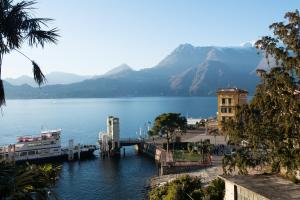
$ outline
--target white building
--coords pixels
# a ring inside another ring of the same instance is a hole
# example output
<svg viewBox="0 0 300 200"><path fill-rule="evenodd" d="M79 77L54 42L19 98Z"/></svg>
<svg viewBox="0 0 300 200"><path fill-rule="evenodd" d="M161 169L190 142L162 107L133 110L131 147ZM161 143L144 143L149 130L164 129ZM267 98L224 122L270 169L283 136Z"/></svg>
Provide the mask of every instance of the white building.
<svg viewBox="0 0 300 200"><path fill-rule="evenodd" d="M260 174L256 175L248 175L226 176L218 176L225 181L225 193L224 200L300 200L300 185L294 183L277 175L267 175Z"/></svg>
<svg viewBox="0 0 300 200"><path fill-rule="evenodd" d="M119 147L120 145L120 133L119 122L119 118L111 116L110 115L107 119L107 132L110 137L111 137L112 141L112 148L114 149Z"/></svg>
<svg viewBox="0 0 300 200"><path fill-rule="evenodd" d="M116 149L120 147L120 129L119 118L113 116L109 116L107 119L107 132L100 132L99 134L99 138L102 142L102 149L106 151L110 150L109 149L109 143L111 143L111 147L112 149Z"/></svg>
<svg viewBox="0 0 300 200"><path fill-rule="evenodd" d="M190 125L194 125L194 126L198 123L199 123L204 119L198 118L187 118L187 124Z"/></svg>

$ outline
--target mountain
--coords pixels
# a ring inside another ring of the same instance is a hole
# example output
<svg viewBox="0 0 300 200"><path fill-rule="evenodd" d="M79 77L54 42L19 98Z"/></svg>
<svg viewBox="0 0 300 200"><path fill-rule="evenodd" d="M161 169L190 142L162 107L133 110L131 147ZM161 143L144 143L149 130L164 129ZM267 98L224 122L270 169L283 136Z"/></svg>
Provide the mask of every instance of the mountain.
<svg viewBox="0 0 300 200"><path fill-rule="evenodd" d="M9 78L3 79L7 82L13 85L17 85L16 86L25 84L35 87L37 86L33 78L33 77L28 76L24 75L22 76L21 76L17 78Z"/></svg>
<svg viewBox="0 0 300 200"><path fill-rule="evenodd" d="M92 76L83 76L70 73L60 72L52 72L50 73L45 75L47 80L47 85L65 84L69 84L83 81L84 80L92 78ZM29 85L33 87L38 87L33 78L33 77L28 76L24 75L17 78L8 78L4 80L13 85L18 86L25 84Z"/></svg>
<svg viewBox="0 0 300 200"><path fill-rule="evenodd" d="M117 76L126 74L131 72L134 70L131 67L126 64L123 64L119 66L114 68L111 70L105 73L104 76L108 77L109 76Z"/></svg>
<svg viewBox="0 0 300 200"><path fill-rule="evenodd" d="M217 89L223 87L237 87L248 90L251 95L254 91L259 80L255 73L256 68L266 68L266 62L263 53L258 53L254 47L249 45L245 45L241 47L216 47L212 46L204 47L196 47L190 44L181 44L154 67L135 71L125 64L119 66L103 75L71 84L59 85L49 85L39 88L33 88L27 85L19 86L5 85L7 98L74 98L105 97L121 97L144 96L207 96L214 95Z"/></svg>

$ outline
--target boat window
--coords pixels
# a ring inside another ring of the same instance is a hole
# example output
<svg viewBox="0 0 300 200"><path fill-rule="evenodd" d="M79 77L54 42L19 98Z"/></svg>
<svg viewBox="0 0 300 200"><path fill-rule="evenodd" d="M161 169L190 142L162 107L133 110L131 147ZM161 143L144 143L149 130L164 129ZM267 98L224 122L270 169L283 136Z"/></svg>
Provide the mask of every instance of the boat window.
<svg viewBox="0 0 300 200"><path fill-rule="evenodd" d="M20 156L26 156L27 154L27 152L22 152L21 151Z"/></svg>
<svg viewBox="0 0 300 200"><path fill-rule="evenodd" d="M49 153L49 150L47 149L43 149L45 150L42 150L41 149L40 154L45 154Z"/></svg>
<svg viewBox="0 0 300 200"><path fill-rule="evenodd" d="M30 151L29 150L28 155L34 155L35 153L35 151Z"/></svg>

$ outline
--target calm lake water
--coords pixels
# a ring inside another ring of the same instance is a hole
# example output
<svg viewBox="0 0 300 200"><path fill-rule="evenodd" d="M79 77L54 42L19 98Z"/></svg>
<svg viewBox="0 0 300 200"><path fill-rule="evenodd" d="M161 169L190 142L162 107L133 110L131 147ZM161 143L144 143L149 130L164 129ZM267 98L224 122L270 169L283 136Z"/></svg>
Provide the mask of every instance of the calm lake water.
<svg viewBox="0 0 300 200"><path fill-rule="evenodd" d="M112 115L119 117L120 121L121 137L135 137L140 128L145 129L148 121L152 122L156 116L164 112L179 112L186 116L196 118L214 116L217 110L217 97L169 97L167 98L155 97L147 98L86 99L32 100L8 100L5 108L4 106L0 120L0 144L7 144L16 142L16 136L25 135L38 134L42 128L49 129L62 128L62 141L65 145L69 139L73 138L76 143L95 144L98 138L99 131L106 131L106 120L107 116ZM64 163L62 169L61 178L57 184L56 192L62 199L73 200L88 200L101 199L105 200L116 199L143 199L146 191L145 186L151 177L157 174L157 169L155 163L152 159L141 155L137 155L131 147L126 150L126 157L118 159L108 160L102 160L98 158L91 160L78 162Z"/></svg>

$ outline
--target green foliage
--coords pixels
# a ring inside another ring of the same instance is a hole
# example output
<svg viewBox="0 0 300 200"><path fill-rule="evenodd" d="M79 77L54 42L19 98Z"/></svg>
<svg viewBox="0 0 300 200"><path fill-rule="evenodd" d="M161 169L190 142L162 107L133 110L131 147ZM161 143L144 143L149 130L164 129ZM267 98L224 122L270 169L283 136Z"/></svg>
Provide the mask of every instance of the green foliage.
<svg viewBox="0 0 300 200"><path fill-rule="evenodd" d="M257 72L261 78L261 82L257 87L253 99L249 105L245 105L239 108L237 114L236 119L225 122L223 131L228 135L231 141L236 145L240 145L242 141L246 141L246 145L243 145L236 155L231 156L230 158L226 157L223 161L225 172L230 172L235 167L239 168L240 173L247 173L247 168L259 165L263 166L265 165L272 166L272 170L277 172L283 167L287 169L287 175L300 168L300 96L298 92L300 83L299 71L300 69L300 34L299 30L300 24L300 20L299 11L286 13L285 17L289 23L278 22L273 24L269 27L273 30L274 37L267 36L256 42L256 46L265 54L268 60L275 60L275 62L269 71L259 70Z"/></svg>
<svg viewBox="0 0 300 200"><path fill-rule="evenodd" d="M197 152L186 152L183 150L175 150L173 153L173 159L176 161L200 161L203 157L202 155Z"/></svg>
<svg viewBox="0 0 300 200"><path fill-rule="evenodd" d="M153 189L149 194L149 199L152 200L162 200L160 199L169 200L179 200L190 199L190 195L198 196L200 195L198 191L195 191L202 188L202 183L200 178L197 178L185 175L163 186Z"/></svg>
<svg viewBox="0 0 300 200"><path fill-rule="evenodd" d="M44 18L34 18L32 12L35 1L18 1L14 2L13 0L1 0L0 5L0 107L5 104L5 96L4 92L3 83L1 76L2 62L4 54L7 54L13 51L17 51L31 61L33 68L34 80L39 84L37 85L42 85L46 80L44 75L35 61L31 60L31 59L21 52L19 50L26 41L29 46L39 46L44 47L45 43L56 43L58 35L57 33L57 29L55 28L48 30L44 30L44 27L48 29L47 24L52 19Z"/></svg>
<svg viewBox="0 0 300 200"><path fill-rule="evenodd" d="M193 143L189 143L188 142L187 147L188 152L193 153L194 147Z"/></svg>
<svg viewBox="0 0 300 200"><path fill-rule="evenodd" d="M153 189L149 192L149 200L162 200L168 193L168 187L164 186L160 186L162 187L158 187Z"/></svg>
<svg viewBox="0 0 300 200"><path fill-rule="evenodd" d="M148 133L150 136L159 135L167 139L167 152L169 148L169 142L172 137L174 137L177 132L181 133L186 131L187 123L187 121L185 117L181 116L181 114L179 113L164 113L155 118L154 124L152 128Z"/></svg>
<svg viewBox="0 0 300 200"><path fill-rule="evenodd" d="M52 193L51 190L58 178L58 174L60 170L60 167L54 167L50 165L28 165L30 164L17 165L10 163L0 162L0 199L10 199L21 200L26 199L30 200L34 199L39 200L45 200L49 198L50 191L53 196L56 193Z"/></svg>
<svg viewBox="0 0 300 200"><path fill-rule="evenodd" d="M223 200L225 193L225 183L222 179L218 178L217 178L213 180L206 189L205 192L206 199L213 200Z"/></svg>
<svg viewBox="0 0 300 200"><path fill-rule="evenodd" d="M216 179L211 182L207 188L203 188L202 185L201 179L196 177L192 177L187 175L185 175L163 186L152 189L149 194L149 199L152 200L190 200L188 199L195 200L221 200L223 199L225 190L225 185L224 181L220 179Z"/></svg>

